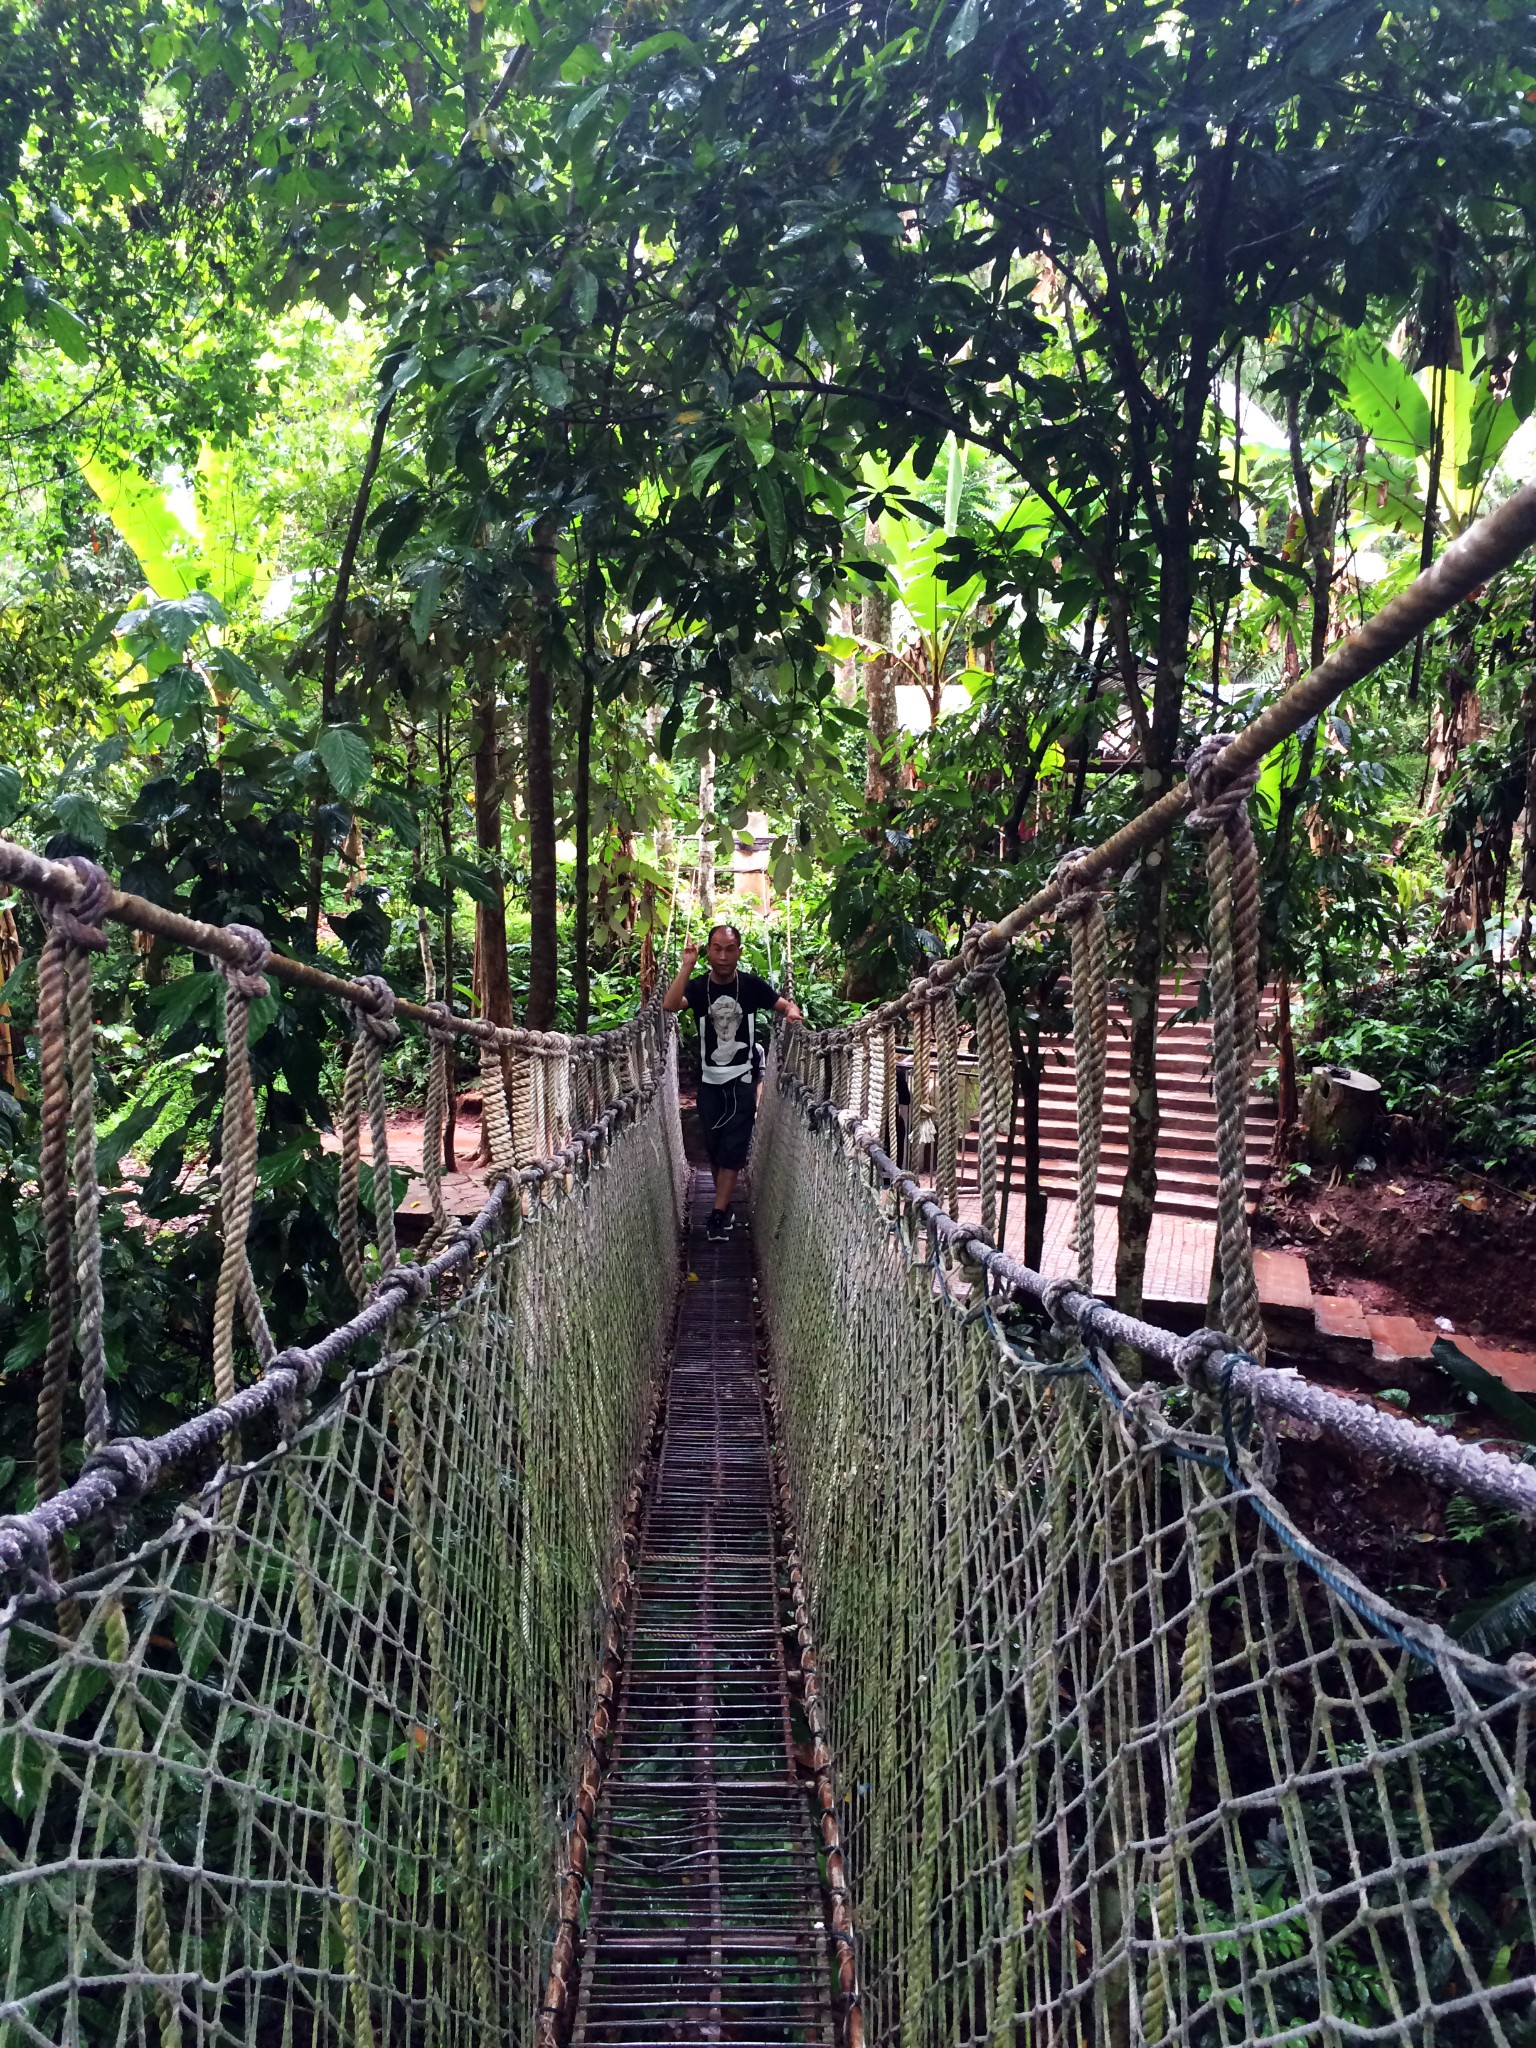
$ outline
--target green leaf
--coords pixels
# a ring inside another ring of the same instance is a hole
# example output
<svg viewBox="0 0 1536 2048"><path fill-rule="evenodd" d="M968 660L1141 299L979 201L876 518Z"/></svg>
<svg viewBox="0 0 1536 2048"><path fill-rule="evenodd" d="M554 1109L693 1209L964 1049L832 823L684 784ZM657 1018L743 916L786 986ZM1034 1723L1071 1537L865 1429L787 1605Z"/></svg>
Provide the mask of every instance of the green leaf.
<svg viewBox="0 0 1536 2048"><path fill-rule="evenodd" d="M344 726L329 726L320 734L317 751L337 794L347 801L358 796L366 786L372 771L371 753L366 743L359 734Z"/></svg>
<svg viewBox="0 0 1536 2048"><path fill-rule="evenodd" d="M206 683L196 669L182 663L168 668L156 680L153 697L153 706L156 717L173 720L194 709L205 709L208 702Z"/></svg>
<svg viewBox="0 0 1536 2048"><path fill-rule="evenodd" d="M46 1348L50 1319L48 1312L43 1310L22 1321L0 1367L0 1371L7 1375L25 1369L42 1356Z"/></svg>
<svg viewBox="0 0 1536 2048"><path fill-rule="evenodd" d="M569 383L562 371L555 365L539 362L531 367L530 378L535 393L539 400L551 410L560 411L568 404L571 396Z"/></svg>
<svg viewBox="0 0 1536 2048"><path fill-rule="evenodd" d="M702 67L703 58L698 46L680 31L673 30L655 34L645 39L626 54L626 68L632 68L653 56L674 50L684 56L696 67Z"/></svg>
<svg viewBox="0 0 1536 2048"><path fill-rule="evenodd" d="M782 569L786 560L788 539L784 501L778 482L770 473L763 471L755 478L754 491L767 534L771 561L776 569Z"/></svg>
<svg viewBox="0 0 1536 2048"><path fill-rule="evenodd" d="M1463 1608L1448 1625L1448 1633L1475 1653L1491 1658L1518 1646L1536 1633L1536 1575L1512 1582Z"/></svg>
<svg viewBox="0 0 1536 2048"><path fill-rule="evenodd" d="M413 848L419 844L420 836L419 820L409 804L397 793L385 787L376 787L369 800L368 813L375 821L385 825L408 847Z"/></svg>
<svg viewBox="0 0 1536 2048"><path fill-rule="evenodd" d="M456 859L444 859L439 866L444 879L470 896L472 900L487 907L494 907L502 903L503 897L500 885L466 862Z"/></svg>
<svg viewBox="0 0 1536 2048"><path fill-rule="evenodd" d="M91 353L89 332L84 323L72 310L62 303L50 298L42 313L43 326L49 336L71 361L81 365L88 361Z"/></svg>
<svg viewBox="0 0 1536 2048"><path fill-rule="evenodd" d="M690 487L696 494L700 493L707 478L733 444L728 440L719 443L694 458L689 467L688 478Z"/></svg>
<svg viewBox="0 0 1536 2048"><path fill-rule="evenodd" d="M25 954L0 987L0 1006L19 1001L31 983L35 972L35 957Z"/></svg>
<svg viewBox="0 0 1536 2048"><path fill-rule="evenodd" d="M159 1012L162 1029L168 1036L196 1017L213 1015L221 977L216 972L194 971L149 991L146 999L149 1005Z"/></svg>
<svg viewBox="0 0 1536 2048"><path fill-rule="evenodd" d="M1475 490L1490 474L1520 420L1514 405L1498 399L1484 386L1477 390L1470 414L1467 454L1458 471L1458 482L1463 490Z"/></svg>
<svg viewBox="0 0 1536 2048"><path fill-rule="evenodd" d="M1345 382L1348 408L1385 454L1416 460L1428 451L1432 438L1432 422L1427 400L1400 360L1383 346L1360 343L1348 358Z"/></svg>
<svg viewBox="0 0 1536 2048"><path fill-rule="evenodd" d="M578 264L573 273L570 290L570 301L572 312L579 326L585 328L591 325L596 313L599 285L595 275Z"/></svg>
<svg viewBox="0 0 1536 2048"><path fill-rule="evenodd" d="M185 596L174 599L151 598L149 603L125 614L117 621L115 631L129 640L146 638L179 656L199 630L206 625L224 623L225 613L215 597L206 590L191 590Z"/></svg>
<svg viewBox="0 0 1536 2048"><path fill-rule="evenodd" d="M116 469L97 457L80 458L80 471L136 560L149 587L161 598L179 598L196 589L201 558L195 538L167 506L164 491L132 469Z"/></svg>
<svg viewBox="0 0 1536 2048"><path fill-rule="evenodd" d="M1521 1441L1536 1446L1536 1409L1501 1380L1463 1352L1449 1338L1441 1337L1434 1342L1431 1354L1435 1362L1463 1389L1500 1418Z"/></svg>
<svg viewBox="0 0 1536 2048"><path fill-rule="evenodd" d="M109 1184L115 1176L122 1159L157 1122L171 1098L173 1091L168 1090L157 1095L151 1093L133 1105L128 1112L114 1123L111 1130L98 1138L96 1160L99 1179Z"/></svg>
<svg viewBox="0 0 1536 2048"><path fill-rule="evenodd" d="M444 573L440 564L433 564L424 573L411 611L410 622L412 636L419 644L425 641L438 607Z"/></svg>
<svg viewBox="0 0 1536 2048"><path fill-rule="evenodd" d="M79 790L61 791L53 800L53 810L62 829L81 841L99 848L105 844L106 829L96 804L92 797Z"/></svg>
<svg viewBox="0 0 1536 2048"><path fill-rule="evenodd" d="M16 816L20 806L22 787L21 773L12 764L0 763L0 829L8 827Z"/></svg>
<svg viewBox="0 0 1536 2048"><path fill-rule="evenodd" d="M208 665L234 690L238 690L275 717L276 710L255 669L227 648L220 647L212 650L208 657Z"/></svg>
<svg viewBox="0 0 1536 2048"><path fill-rule="evenodd" d="M953 59L966 49L974 39L980 26L980 9L979 0L965 0L951 27L946 40L946 57Z"/></svg>

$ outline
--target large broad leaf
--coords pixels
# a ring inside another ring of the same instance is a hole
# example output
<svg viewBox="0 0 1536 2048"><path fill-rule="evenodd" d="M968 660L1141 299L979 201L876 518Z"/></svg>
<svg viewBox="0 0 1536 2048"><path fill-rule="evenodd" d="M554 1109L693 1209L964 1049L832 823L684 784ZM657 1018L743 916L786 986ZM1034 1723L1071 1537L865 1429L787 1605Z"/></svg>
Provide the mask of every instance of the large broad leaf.
<svg viewBox="0 0 1536 2048"><path fill-rule="evenodd" d="M134 556L149 587L162 599L182 598L197 589L203 563L196 539L168 507L164 490L132 469L116 469L97 457L81 458L78 468Z"/></svg>
<svg viewBox="0 0 1536 2048"><path fill-rule="evenodd" d="M1498 1416L1521 1441L1536 1446L1536 1408L1448 1339L1441 1336L1432 1347L1432 1358L1462 1389Z"/></svg>
<svg viewBox="0 0 1536 2048"><path fill-rule="evenodd" d="M53 802L54 813L62 829L78 840L98 848L105 844L106 828L94 799L81 790L65 790L56 795Z"/></svg>
<svg viewBox="0 0 1536 2048"><path fill-rule="evenodd" d="M963 0L963 4L951 25L946 40L946 56L952 60L956 57L974 41L980 25L980 11L979 0Z"/></svg>
<svg viewBox="0 0 1536 2048"><path fill-rule="evenodd" d="M227 648L213 649L208 658L208 664L232 691L238 690L275 718L277 712L255 669Z"/></svg>
<svg viewBox="0 0 1536 2048"><path fill-rule="evenodd" d="M1514 403L1508 399L1498 399L1486 386L1478 389L1470 414L1468 445L1458 473L1458 483L1465 489L1476 490L1486 483L1520 420Z"/></svg>
<svg viewBox="0 0 1536 2048"><path fill-rule="evenodd" d="M1432 433L1431 413L1426 398L1401 361L1383 346L1359 343L1348 358L1345 378L1347 407L1385 454L1416 460L1430 449Z"/></svg>
<svg viewBox="0 0 1536 2048"><path fill-rule="evenodd" d="M91 351L89 330L77 314L60 301L50 298L42 312L42 323L48 335L71 361L81 365L89 360Z"/></svg>
<svg viewBox="0 0 1536 2048"><path fill-rule="evenodd" d="M371 751L360 735L343 726L329 726L322 732L317 744L317 750L332 785L343 799L350 800L358 796L366 786L372 771Z"/></svg>
<svg viewBox="0 0 1536 2048"><path fill-rule="evenodd" d="M764 521L772 563L776 569L782 569L787 556L787 528L784 501L778 482L770 472L762 471L754 481L753 490Z"/></svg>
<svg viewBox="0 0 1536 2048"><path fill-rule="evenodd" d="M0 830L12 824L20 805L22 784L20 772L10 764L0 762Z"/></svg>
<svg viewBox="0 0 1536 2048"><path fill-rule="evenodd" d="M500 885L468 863L458 859L444 858L439 865L444 879L470 896L472 900L488 907L495 907L503 901Z"/></svg>
<svg viewBox="0 0 1536 2048"><path fill-rule="evenodd" d="M194 1017L211 1017L214 1013L221 984L219 974L205 971L194 971L150 990L145 1001L160 1013L161 1026L167 1035L179 1029Z"/></svg>
<svg viewBox="0 0 1536 2048"><path fill-rule="evenodd" d="M239 467L241 450L236 446L220 450L205 442L200 449L197 467L197 494L203 524L202 555L209 586L227 607L247 592L260 599L271 585L272 571L258 544L265 525L257 496L242 486Z"/></svg>
<svg viewBox="0 0 1536 2048"><path fill-rule="evenodd" d="M206 709L208 702L207 686L198 670L186 664L176 664L164 670L156 680L154 687L153 706L156 717L173 720L188 712Z"/></svg>
<svg viewBox="0 0 1536 2048"><path fill-rule="evenodd" d="M1536 1576L1519 1579L1470 1604L1451 1621L1448 1632L1474 1653L1493 1659L1536 1635Z"/></svg>
<svg viewBox="0 0 1536 2048"><path fill-rule="evenodd" d="M116 623L115 631L130 641L146 641L152 646L180 656L198 632L206 626L224 624L224 610L209 591L193 590L183 597L168 599L152 597L148 604L123 615ZM151 673L159 673L159 668L151 665Z"/></svg>

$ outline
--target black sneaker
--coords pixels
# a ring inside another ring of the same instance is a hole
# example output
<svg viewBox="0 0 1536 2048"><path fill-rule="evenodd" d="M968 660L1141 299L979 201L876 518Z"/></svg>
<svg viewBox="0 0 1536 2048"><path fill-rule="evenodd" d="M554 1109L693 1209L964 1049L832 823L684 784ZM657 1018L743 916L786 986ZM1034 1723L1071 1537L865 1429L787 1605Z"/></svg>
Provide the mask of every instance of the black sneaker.
<svg viewBox="0 0 1536 2048"><path fill-rule="evenodd" d="M716 1242L722 1241L732 1233L733 1221L730 1211L712 1210L706 1226L706 1236L709 1241Z"/></svg>

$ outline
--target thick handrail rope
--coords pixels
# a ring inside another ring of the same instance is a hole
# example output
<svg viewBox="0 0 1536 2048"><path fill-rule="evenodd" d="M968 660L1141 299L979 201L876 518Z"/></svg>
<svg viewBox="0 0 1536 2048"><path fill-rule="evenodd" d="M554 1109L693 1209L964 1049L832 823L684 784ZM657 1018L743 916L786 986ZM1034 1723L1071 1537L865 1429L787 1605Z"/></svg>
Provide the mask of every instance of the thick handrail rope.
<svg viewBox="0 0 1536 2048"><path fill-rule="evenodd" d="M1258 765L1274 747L1295 734L1349 688L1411 643L1422 630L1505 568L1536 541L1536 483L1527 483L1450 545L1441 557L1233 738L1209 773L1207 803ZM1187 780L1180 782L1099 845L1081 852L1073 879L1075 886L1109 876L1166 835L1197 799ZM975 941L981 951L1002 953L1024 929L1061 905L1063 884L1055 875L1042 888L984 930ZM892 1020L909 1014L925 995L971 972L963 952L929 965L908 991L881 1006L860 1022Z"/></svg>
<svg viewBox="0 0 1536 2048"><path fill-rule="evenodd" d="M55 1592L46 1575L49 1545L64 1535L102 1524L160 1487L176 1469L210 1455L225 1439L265 1416L289 1414L316 1389L327 1368L382 1331L404 1309L423 1300L479 1250L511 1200L535 1196L546 1182L563 1182L566 1176L600 1155L619 1128L647 1102L659 1083L656 1067L638 1087L611 1103L591 1128L579 1133L557 1154L499 1179L479 1212L428 1262L396 1265L357 1314L308 1346L294 1346L276 1355L259 1379L155 1439L121 1438L91 1454L76 1481L26 1513L0 1517L0 1584L22 1582L46 1598Z"/></svg>
<svg viewBox="0 0 1536 2048"><path fill-rule="evenodd" d="M245 966L246 948L237 928L209 924L113 887L101 917L211 956L238 968ZM82 885L69 863L49 860L7 839L0 838L0 878L69 911L80 903ZM267 957L263 971L278 980L344 1001L360 1012L380 1016L384 1006L368 985L369 977L353 979L274 952ZM450 1013L454 1033L505 1049L550 1050L559 1036L517 1026L506 1026ZM437 1006L396 997L392 1015L443 1029ZM623 1024L589 1034L592 1039L619 1039L630 1026Z"/></svg>
<svg viewBox="0 0 1536 2048"><path fill-rule="evenodd" d="M1360 1451L1414 1471L1435 1483L1536 1521L1536 1469L1350 1400L1303 1380L1294 1370L1263 1367L1217 1331L1201 1330L1184 1337L1113 1308L1071 1281L1047 1278L1002 1252L972 1226L946 1213L933 1192L897 1164L882 1147L876 1134L848 1111L820 1099L803 1082L784 1072L777 1083L809 1113L835 1121L852 1147L867 1158L878 1179L908 1206L937 1244L942 1242L956 1260L979 1268L1003 1294L1026 1295L1059 1321L1068 1323L1109 1351L1126 1344L1185 1380L1201 1385L1216 1381L1263 1409L1297 1420Z"/></svg>

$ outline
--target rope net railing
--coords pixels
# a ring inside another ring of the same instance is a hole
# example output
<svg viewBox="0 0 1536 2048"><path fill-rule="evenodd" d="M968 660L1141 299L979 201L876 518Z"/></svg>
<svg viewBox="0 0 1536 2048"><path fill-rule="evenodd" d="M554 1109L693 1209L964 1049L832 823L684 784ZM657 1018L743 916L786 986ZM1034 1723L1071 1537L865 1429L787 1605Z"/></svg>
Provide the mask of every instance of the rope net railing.
<svg viewBox="0 0 1536 2048"><path fill-rule="evenodd" d="M821 1676L816 1734L835 1757L867 2039L912 2048L969 2043L1530 2043L1536 1983L1536 1826L1532 1812L1536 1658L1489 1665L1373 1594L1298 1532L1273 1491L1274 1422L1289 1413L1314 1433L1360 1417L1364 1447L1502 1505L1536 1513L1536 1471L1380 1416L1232 1353L1156 1331L995 1254L890 1160L857 1115L818 1101L776 1061L766 1085L753 1164L754 1233ZM1106 1348L1118 1341L1185 1375L1172 1389L1124 1379Z"/></svg>
<svg viewBox="0 0 1536 2048"><path fill-rule="evenodd" d="M784 1033L775 1047L752 1159L755 1236L822 1679L815 1736L837 1762L867 2038L908 2048L966 2043L1536 2043L1536 1825L1532 1808L1536 1657L1489 1664L1368 1590L1297 1528L1274 1489L1283 1430L1536 1520L1536 1468L1348 1400L1267 1365L1244 1187L1246 1116L1258 1023L1258 865L1248 806L1265 753L1536 538L1536 487L1525 487L1245 730L1201 742L1182 782L1100 846L1069 852L1047 886L850 1027ZM1094 1299L1093 1268L1106 1081L1109 957L1103 883L1183 820L1205 845L1217 1196L1212 1327L1182 1339ZM1028 926L1054 911L1069 931L1079 1146L1074 1278L1043 1279L999 1248L999 1157L1014 1085L1002 962ZM974 1043L978 1222L959 1221L959 1160L967 1129L958 1048L967 1025Z"/></svg>
<svg viewBox="0 0 1536 2048"><path fill-rule="evenodd" d="M39 965L44 1207L53 1325L40 1405L38 1506L0 1522L0 2042L289 2045L530 2039L543 1985L577 1768L598 1685L624 1505L675 1300L683 1177L673 1036L654 1005L620 1029L583 1040L479 1027L436 1006L426 1156L440 1149L453 1035L479 1036L503 1088L500 1130L486 1095L494 1185L473 1223L456 1222L428 1165L433 1223L414 1261L399 1256L387 1171L364 1190L359 1163L388 1156L381 1055L398 1027L388 986L324 976L358 1016L342 1101L339 1240L359 1314L315 1343L277 1353L244 1254L257 1171L246 1013L275 969L259 932L198 926L199 949L226 963L226 1093L219 1172L223 1249L211 1319L217 1404L159 1439L113 1438L102 1365L92 1119L89 960L105 916L139 916L88 863L69 873L4 844L0 867L36 890L49 930ZM76 1369L87 1419L85 1468L65 1484L57 1415Z"/></svg>

